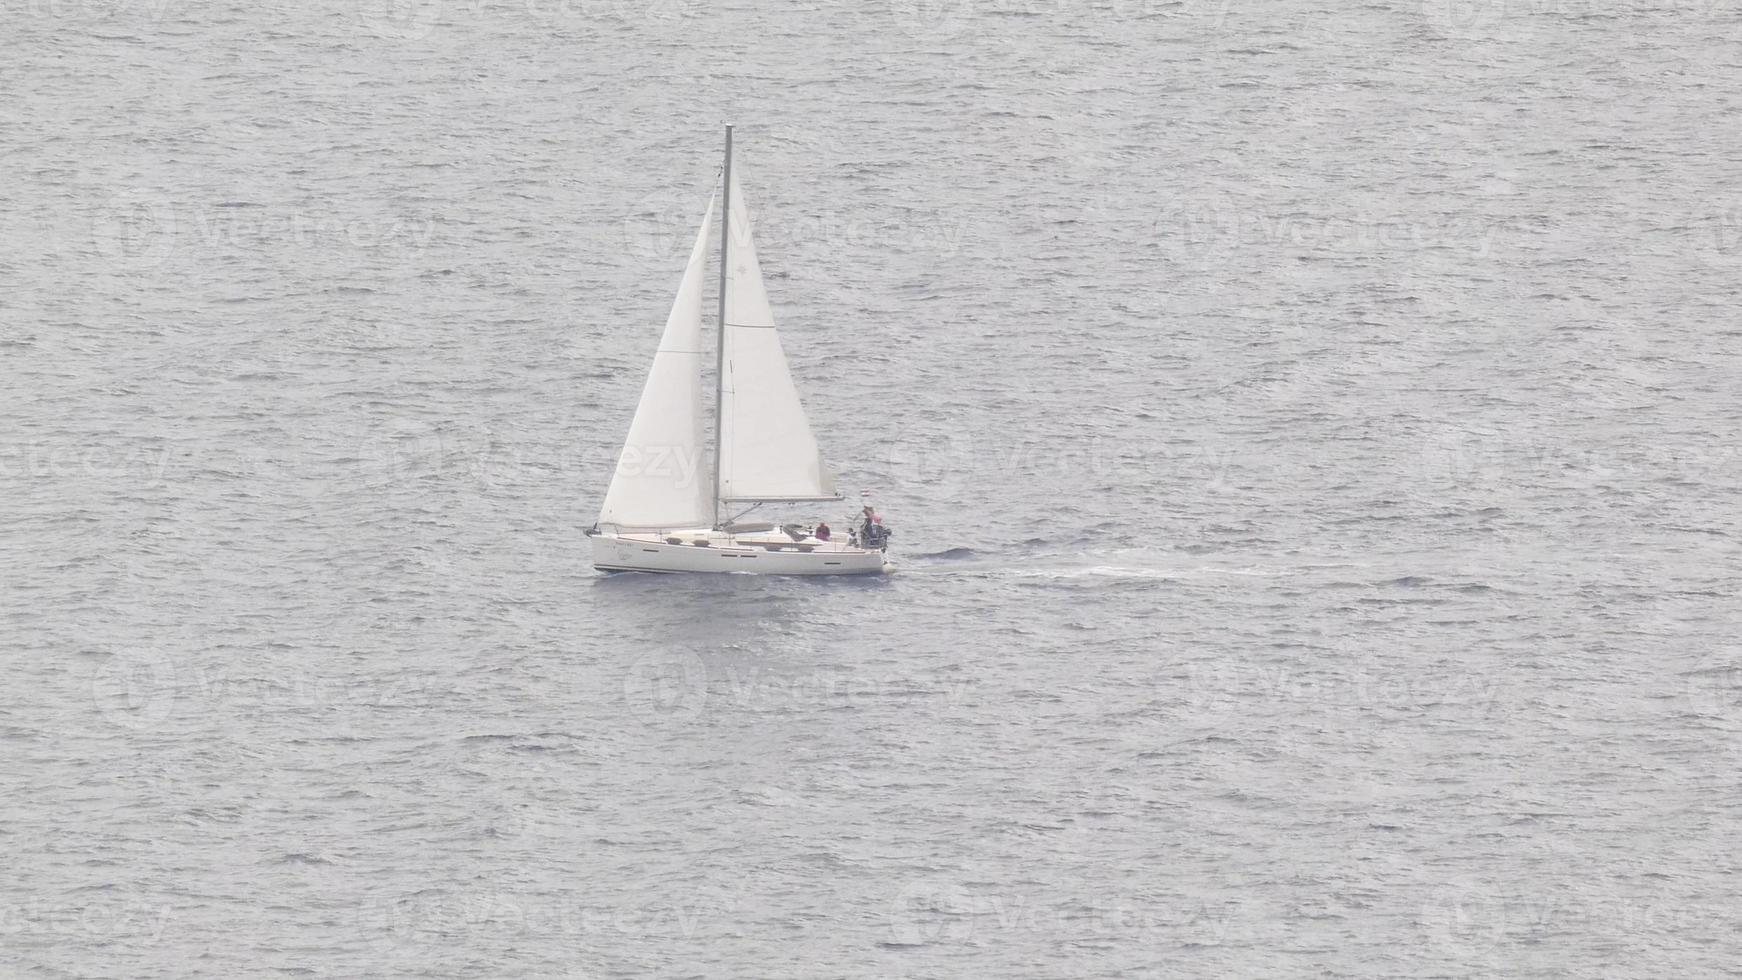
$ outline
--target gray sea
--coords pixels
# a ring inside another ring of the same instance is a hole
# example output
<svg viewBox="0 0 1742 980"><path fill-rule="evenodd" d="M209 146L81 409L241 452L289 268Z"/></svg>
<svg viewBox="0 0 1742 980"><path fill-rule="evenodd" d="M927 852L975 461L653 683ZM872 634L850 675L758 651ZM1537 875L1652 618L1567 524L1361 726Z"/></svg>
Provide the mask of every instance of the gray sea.
<svg viewBox="0 0 1742 980"><path fill-rule="evenodd" d="M0 977L1720 977L1742 963L1742 680L1737 429L1742 420L1742 7L1731 0L815 0L802 4L699 0L4 0L0 30ZM813 425L851 500L868 489L894 531L895 575L877 582L597 575L587 540L713 177L730 120L774 305Z"/></svg>

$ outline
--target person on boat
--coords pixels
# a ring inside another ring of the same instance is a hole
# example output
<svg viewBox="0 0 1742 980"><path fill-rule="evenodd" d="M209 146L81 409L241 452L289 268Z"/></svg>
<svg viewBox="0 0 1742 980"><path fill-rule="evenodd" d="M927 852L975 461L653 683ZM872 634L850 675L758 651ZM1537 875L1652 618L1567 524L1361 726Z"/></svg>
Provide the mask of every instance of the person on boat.
<svg viewBox="0 0 1742 980"><path fill-rule="evenodd" d="M882 525L882 519L869 504L864 509L864 521L856 535L858 548L881 549L885 547L889 534L888 530Z"/></svg>
<svg viewBox="0 0 1742 980"><path fill-rule="evenodd" d="M830 538L831 530L825 520L821 521L816 527L813 533L816 538L821 541L828 541Z"/></svg>

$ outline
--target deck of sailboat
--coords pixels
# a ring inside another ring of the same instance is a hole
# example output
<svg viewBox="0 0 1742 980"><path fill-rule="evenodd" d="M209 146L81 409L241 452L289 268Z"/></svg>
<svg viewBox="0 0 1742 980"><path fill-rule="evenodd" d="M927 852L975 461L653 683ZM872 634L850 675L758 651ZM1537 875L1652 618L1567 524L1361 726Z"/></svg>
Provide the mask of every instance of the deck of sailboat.
<svg viewBox="0 0 1742 980"><path fill-rule="evenodd" d="M782 531L746 533L730 533L720 530L698 529L663 532L621 532L615 536L621 539L640 543L725 548L754 549L776 552L865 554L868 550L856 547L841 539L821 540L811 536L796 540Z"/></svg>
<svg viewBox="0 0 1742 980"><path fill-rule="evenodd" d="M600 532L592 537L595 567L604 572L715 572L810 576L886 574L894 569L882 552L865 549L840 541L822 541L811 536L796 540L781 532L735 533L717 530L700 529L652 532Z"/></svg>

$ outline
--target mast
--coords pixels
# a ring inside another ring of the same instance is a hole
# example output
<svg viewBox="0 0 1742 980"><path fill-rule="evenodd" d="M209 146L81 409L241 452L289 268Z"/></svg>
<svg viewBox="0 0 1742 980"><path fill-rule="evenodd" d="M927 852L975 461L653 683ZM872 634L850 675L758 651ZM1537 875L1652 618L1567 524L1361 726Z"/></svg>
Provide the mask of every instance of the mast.
<svg viewBox="0 0 1742 980"><path fill-rule="evenodd" d="M730 234L732 125L727 123L725 137L721 233L719 291L719 306L716 359L715 438L713 489L714 528L721 527L720 510L721 465L723 448L723 375L727 301L728 251Z"/></svg>

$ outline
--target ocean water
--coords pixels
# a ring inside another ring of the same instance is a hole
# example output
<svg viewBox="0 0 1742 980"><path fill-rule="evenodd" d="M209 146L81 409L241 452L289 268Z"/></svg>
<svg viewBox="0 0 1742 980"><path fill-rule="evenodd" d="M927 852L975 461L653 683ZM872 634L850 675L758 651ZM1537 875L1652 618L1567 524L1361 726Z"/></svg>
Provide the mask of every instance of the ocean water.
<svg viewBox="0 0 1742 980"><path fill-rule="evenodd" d="M0 650L0 975L23 977L1717 977L1742 962L1742 649L1738 643L1742 212L1742 8L1722 0L1274 0L821 0L803 5L693 0L379 0L230 4L169 0L9 0L0 11ZM818 435L847 490L869 489L893 528L898 573L878 582L597 576L581 529L593 522L731 120L784 341Z"/></svg>

